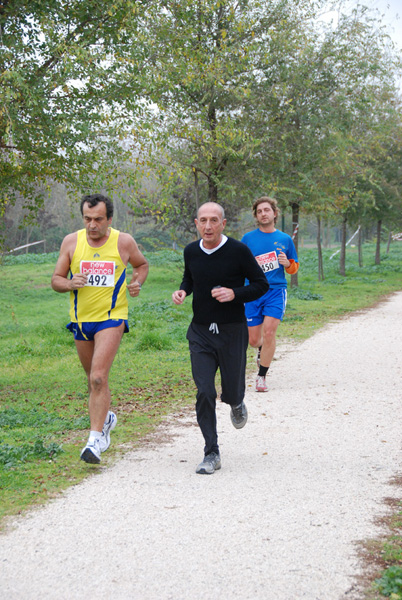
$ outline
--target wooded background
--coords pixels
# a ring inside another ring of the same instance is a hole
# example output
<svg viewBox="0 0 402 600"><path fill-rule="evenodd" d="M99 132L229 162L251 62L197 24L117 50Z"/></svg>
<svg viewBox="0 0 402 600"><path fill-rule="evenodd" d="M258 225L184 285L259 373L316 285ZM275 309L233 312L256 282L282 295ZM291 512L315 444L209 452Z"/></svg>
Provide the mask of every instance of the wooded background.
<svg viewBox="0 0 402 600"><path fill-rule="evenodd" d="M348 236L360 226L360 243L374 234L378 241L402 230L402 176L401 53L393 43L379 13L361 5L351 9L349 3L318 0L178 0L152 1L112 0L107 4L93 0L3 0L0 4L0 181L1 245L6 251L34 241L46 240L45 251L56 250L65 234L81 225L75 201L84 193L103 191L116 203L115 225L132 233L144 247L185 243L194 236L193 218L198 205L207 200L219 201L225 208L232 233L253 225L248 218L252 201L263 193L276 196L286 217L285 228L290 234L300 224L297 246L302 226L319 248L330 231L332 243L338 235L344 249ZM31 249L43 251L40 243Z"/></svg>

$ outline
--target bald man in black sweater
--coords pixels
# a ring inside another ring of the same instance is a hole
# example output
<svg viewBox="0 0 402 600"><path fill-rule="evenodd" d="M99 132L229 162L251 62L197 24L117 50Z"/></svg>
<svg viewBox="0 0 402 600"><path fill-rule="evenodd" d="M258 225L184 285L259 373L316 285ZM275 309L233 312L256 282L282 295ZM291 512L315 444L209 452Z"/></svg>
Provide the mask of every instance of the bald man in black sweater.
<svg viewBox="0 0 402 600"><path fill-rule="evenodd" d="M193 294L193 318L187 333L190 351L193 377L198 389L196 407L197 420L205 441L204 458L195 471L200 474L212 474L221 467L216 421L216 398L215 377L218 367L220 371L222 388L221 401L231 406L231 420L235 428L240 429L247 423L247 410L244 403L245 387L246 356L248 341L248 332L244 310L244 303L254 300L265 294L269 287L265 276L248 247L236 240L226 237L223 233L226 222L223 208L217 203L209 202L200 206L195 223L201 237L200 241L190 243L184 250L185 269L180 289L174 292L172 297L175 304L182 304L187 295Z"/></svg>

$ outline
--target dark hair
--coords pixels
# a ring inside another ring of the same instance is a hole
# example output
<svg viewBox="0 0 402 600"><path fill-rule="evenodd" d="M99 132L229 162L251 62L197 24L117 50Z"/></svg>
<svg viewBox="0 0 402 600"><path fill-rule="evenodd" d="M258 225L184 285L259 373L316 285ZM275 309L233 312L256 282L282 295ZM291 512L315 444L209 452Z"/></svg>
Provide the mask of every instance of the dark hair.
<svg viewBox="0 0 402 600"><path fill-rule="evenodd" d="M256 217L257 207L262 203L268 203L272 206L271 207L275 214L275 217L274 222L276 223L280 213L280 210L278 206L276 198L272 198L267 196L263 196L254 201L252 208L253 213L254 217Z"/></svg>
<svg viewBox="0 0 402 600"><path fill-rule="evenodd" d="M88 203L89 207L95 207L98 203L103 202L106 208L106 215L109 220L113 215L114 209L112 201L108 197L98 193L99 194L86 195L82 198L80 206L81 213L83 216L83 207L84 203Z"/></svg>

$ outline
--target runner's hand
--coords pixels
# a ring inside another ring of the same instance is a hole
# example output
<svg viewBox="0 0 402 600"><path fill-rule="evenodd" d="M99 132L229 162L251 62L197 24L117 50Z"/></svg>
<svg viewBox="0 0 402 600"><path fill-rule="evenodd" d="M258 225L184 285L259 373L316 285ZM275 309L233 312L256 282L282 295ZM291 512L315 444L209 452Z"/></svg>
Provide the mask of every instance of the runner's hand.
<svg viewBox="0 0 402 600"><path fill-rule="evenodd" d="M176 290L172 295L172 299L174 303L178 305L182 304L187 295L185 291L183 290Z"/></svg>
<svg viewBox="0 0 402 600"><path fill-rule="evenodd" d="M138 273L134 273L131 281L127 286L127 290L128 290L131 297L136 297L139 295L141 288L141 283L137 281L138 277Z"/></svg>
<svg viewBox="0 0 402 600"><path fill-rule="evenodd" d="M291 264L286 255L284 252L280 252L278 256L278 262L283 266L287 269L290 265Z"/></svg>
<svg viewBox="0 0 402 600"><path fill-rule="evenodd" d="M229 302L233 300L235 296L235 295L232 289L223 287L214 287L211 291L211 295L218 301L222 303L225 302Z"/></svg>
<svg viewBox="0 0 402 600"><path fill-rule="evenodd" d="M71 291L76 290L82 288L86 285L87 281L87 275L79 273L77 273L73 275L73 277L69 280L70 286Z"/></svg>

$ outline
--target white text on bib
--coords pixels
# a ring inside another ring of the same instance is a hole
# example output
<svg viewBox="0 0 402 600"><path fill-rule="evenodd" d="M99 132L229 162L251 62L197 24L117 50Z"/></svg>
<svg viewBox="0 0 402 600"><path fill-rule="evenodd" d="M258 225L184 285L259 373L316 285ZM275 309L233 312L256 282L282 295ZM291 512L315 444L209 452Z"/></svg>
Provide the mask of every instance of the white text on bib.
<svg viewBox="0 0 402 600"><path fill-rule="evenodd" d="M114 287L115 283L115 261L80 261L80 273L88 275L86 286L99 287Z"/></svg>

